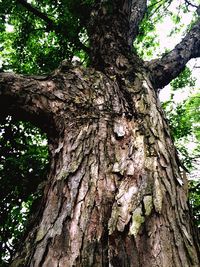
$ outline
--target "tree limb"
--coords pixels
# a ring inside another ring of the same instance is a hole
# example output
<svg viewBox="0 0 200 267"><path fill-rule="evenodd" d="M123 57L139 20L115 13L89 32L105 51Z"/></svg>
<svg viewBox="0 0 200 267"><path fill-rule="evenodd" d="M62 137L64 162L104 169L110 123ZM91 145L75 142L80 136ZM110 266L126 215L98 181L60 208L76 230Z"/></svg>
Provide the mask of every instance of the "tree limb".
<svg viewBox="0 0 200 267"><path fill-rule="evenodd" d="M147 68L151 71L151 81L153 84L155 89L160 89L168 84L181 73L184 69L186 64L190 59L200 57L200 18L192 28L186 35L179 44L176 45L175 48L166 54L161 58L146 63Z"/></svg>
<svg viewBox="0 0 200 267"><path fill-rule="evenodd" d="M47 132L50 131L48 124L53 123L55 127L55 125L53 116L51 116L51 106L50 102L53 102L55 96L50 97L50 92L56 87L52 80L42 80L36 79L30 76L17 75L13 73L8 73L0 73L0 112L1 116L11 115L19 119L23 119L32 121L33 123Z"/></svg>
<svg viewBox="0 0 200 267"><path fill-rule="evenodd" d="M47 30L52 30L59 34L63 35L63 36L68 38L70 42L71 42L78 48L83 50L88 53L89 53L89 48L87 47L79 40L78 35L74 37L75 36L71 37L67 32L65 27L64 29L61 25L58 26L54 20L50 19L47 15L36 8L34 7L29 3L25 0L16 0L16 2L20 4L24 7L30 12L34 14L36 16L41 19L45 22L47 26Z"/></svg>
<svg viewBox="0 0 200 267"><path fill-rule="evenodd" d="M83 88L85 88L85 81L84 76L87 72L83 74L83 69L62 62L61 66L48 76L44 77L38 76L31 76L17 75L13 73L5 72L0 73L0 116L12 115L18 119L24 119L30 121L47 133L49 138L53 137L65 128L66 123L69 123L70 120L74 120L74 115L78 108L80 111L79 117L82 117L84 108L88 109L89 96L88 99L83 92ZM90 77L92 73L88 72L88 77Z"/></svg>
<svg viewBox="0 0 200 267"><path fill-rule="evenodd" d="M130 7L129 25L128 42L129 45L132 46L133 41L137 35L138 33L139 25L142 20L143 19L147 9L147 0L133 0Z"/></svg>

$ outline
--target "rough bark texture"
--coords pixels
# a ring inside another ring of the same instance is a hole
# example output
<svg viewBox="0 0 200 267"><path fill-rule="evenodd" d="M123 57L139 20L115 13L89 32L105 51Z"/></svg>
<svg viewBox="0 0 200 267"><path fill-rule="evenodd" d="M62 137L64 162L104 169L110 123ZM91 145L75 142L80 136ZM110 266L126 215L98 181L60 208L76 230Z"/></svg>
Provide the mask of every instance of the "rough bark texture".
<svg viewBox="0 0 200 267"><path fill-rule="evenodd" d="M186 182L180 174L176 153L169 134L168 128L154 91L145 73L139 72L135 74L135 81L129 85L129 91L124 94L114 77L110 78L100 72L91 69L85 70L81 67L72 69L66 73L58 73L46 80L41 81L12 75L3 74L5 86L1 93L7 97L14 96L17 102L19 98L21 102L20 108L29 113L48 114L49 124L45 126L50 138L51 166L42 215L40 221L26 239L25 245L12 266L109 266L189 266L199 266L198 258L192 233L185 189ZM51 124L56 130L48 129ZM134 104L130 112L130 102Z"/></svg>
<svg viewBox="0 0 200 267"><path fill-rule="evenodd" d="M72 67L67 69L61 68L47 78L25 77L8 73L0 74L0 100L1 112L5 111L5 105L10 109L6 111L19 117L22 113L41 127L48 133L51 158L51 166L47 184L38 217L32 229L26 238L11 266L50 267L87 267L91 266L101 267L106 266L119 267L198 267L200 263L199 258L199 248L192 225L187 200L187 182L181 172L177 155L169 133L168 126L157 96L150 80L151 73L145 69L141 60L135 56L131 58L128 37L129 25L125 23L121 29L119 24L126 20L119 12L109 13L110 9L104 5L93 14L94 18L90 25L90 37L93 48L92 61L94 68ZM121 11L126 1L117 1ZM113 11L118 6L113 5Z"/></svg>

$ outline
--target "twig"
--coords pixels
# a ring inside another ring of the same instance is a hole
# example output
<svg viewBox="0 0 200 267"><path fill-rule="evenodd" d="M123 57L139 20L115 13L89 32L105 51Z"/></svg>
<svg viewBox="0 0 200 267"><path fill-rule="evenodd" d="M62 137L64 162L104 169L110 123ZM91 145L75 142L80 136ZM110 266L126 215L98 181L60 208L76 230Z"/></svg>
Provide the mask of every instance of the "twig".
<svg viewBox="0 0 200 267"><path fill-rule="evenodd" d="M198 8L198 6L193 4L188 0L185 0L186 4L187 4L193 7Z"/></svg>

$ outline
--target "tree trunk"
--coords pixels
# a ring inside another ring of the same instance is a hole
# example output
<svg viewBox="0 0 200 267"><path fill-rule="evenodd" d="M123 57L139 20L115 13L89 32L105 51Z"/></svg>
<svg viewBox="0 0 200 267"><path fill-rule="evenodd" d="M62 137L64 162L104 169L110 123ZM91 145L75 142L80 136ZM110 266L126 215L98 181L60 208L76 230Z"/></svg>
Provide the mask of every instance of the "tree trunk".
<svg viewBox="0 0 200 267"><path fill-rule="evenodd" d="M152 83L157 86L152 76L158 68L159 64L145 68L140 59L131 53L131 43L136 34L139 23L143 17L146 9L146 1L115 0L117 1L96 1L100 4L91 15L91 20L88 26L88 33L91 45L91 63L94 68L90 68L63 66L49 77L39 78L18 76L11 74L0 74L0 111L8 112L32 120L48 133L51 164L43 199L35 223L18 252L11 266L50 267L154 267L198 267L200 263L200 252L193 227L187 202L187 182L181 174L180 163L169 133L169 129ZM166 64L159 76L169 70ZM159 78L159 86L163 85L163 80Z"/></svg>
<svg viewBox="0 0 200 267"><path fill-rule="evenodd" d="M11 266L51 267L56 266L64 267L79 266L84 267L97 266L166 267L176 267L199 266L197 241L193 238L194 234L191 223L187 201L186 182L180 174L180 167L176 152L171 140L167 123L160 106L158 99L144 70L138 69L135 73L135 78L132 83L122 84L123 80L119 82L115 76L109 77L98 70L76 67L65 73L58 72L44 81L37 81L38 86L46 86L46 93L51 89L51 96L37 91L40 98L34 92L35 106L44 106L49 107L49 114L54 114L50 121L57 131L48 130L51 156L51 167L40 213L37 221L25 240ZM19 87L13 86L12 92L19 92Z"/></svg>

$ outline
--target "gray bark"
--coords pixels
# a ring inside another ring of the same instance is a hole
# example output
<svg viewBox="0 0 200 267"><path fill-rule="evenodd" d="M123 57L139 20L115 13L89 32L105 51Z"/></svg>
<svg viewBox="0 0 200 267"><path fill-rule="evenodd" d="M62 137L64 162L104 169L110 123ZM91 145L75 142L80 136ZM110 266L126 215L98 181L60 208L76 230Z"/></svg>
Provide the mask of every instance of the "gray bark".
<svg viewBox="0 0 200 267"><path fill-rule="evenodd" d="M168 84L175 78L184 70L185 66L190 59L200 57L200 18L186 35L179 44L177 44L173 50L163 56L162 58L150 61L151 62L145 63L151 72L151 80L154 85L154 89L160 89Z"/></svg>

